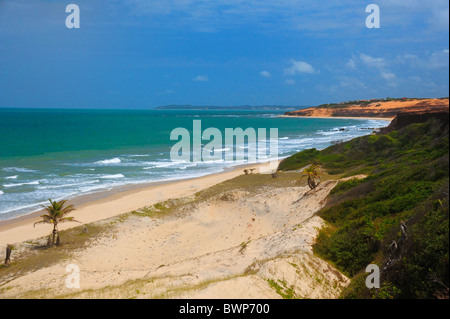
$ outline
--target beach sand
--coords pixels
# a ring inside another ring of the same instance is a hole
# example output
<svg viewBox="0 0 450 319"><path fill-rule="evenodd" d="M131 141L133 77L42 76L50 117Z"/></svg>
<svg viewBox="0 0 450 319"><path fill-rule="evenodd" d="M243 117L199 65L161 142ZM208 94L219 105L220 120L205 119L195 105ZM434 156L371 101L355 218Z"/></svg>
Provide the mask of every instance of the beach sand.
<svg viewBox="0 0 450 319"><path fill-rule="evenodd" d="M327 116L303 116L285 115L281 115L277 117L288 118L307 118L326 119L343 119L362 120L374 120L387 121L391 122L395 117L347 117Z"/></svg>
<svg viewBox="0 0 450 319"><path fill-rule="evenodd" d="M231 171L188 181L182 181L117 195L81 206L74 216L86 222L98 221L87 225L88 233L84 235L79 228L62 233L63 246L44 249L40 248L45 239L16 244L11 266L0 270L0 298L243 298L336 298L349 282L348 278L312 253L312 246L320 228L324 226L324 221L315 214L325 205L327 196L338 180L325 180L312 192L298 172L280 173L278 179L266 174L244 175L240 168ZM10 223L2 233L2 243L8 243L48 235L50 228L43 226L33 229L30 220L19 226ZM73 264L80 268L80 289L67 289L66 282L68 277L67 266ZM166 202L129 214L117 215L162 201ZM80 237L86 240L82 245L72 246ZM5 255L0 251L0 259Z"/></svg>
<svg viewBox="0 0 450 319"><path fill-rule="evenodd" d="M301 116L323 118L340 118L382 119L388 117L394 118L397 114L407 112L407 113L411 112L415 113L435 111L439 110L444 111L449 109L449 102L448 98L438 99L406 99L388 100L358 101L341 106L335 105L332 107L313 107L286 113L286 115L294 117L298 115Z"/></svg>
<svg viewBox="0 0 450 319"><path fill-rule="evenodd" d="M76 206L76 210L70 215L84 224L90 223L133 211L137 209L170 199L192 195L201 190L205 189L214 185L243 174L244 168L255 168L264 172L268 170L268 163L263 164L247 165L240 165L220 173L207 175L202 177L171 182L146 184L137 188L136 186L129 190L118 192L116 190L104 193L101 199L88 201ZM0 222L0 247L5 245L33 239L48 235L49 231L47 226L39 225L33 227L34 222L39 221L40 212L37 212L14 219ZM75 223L69 223L60 225L60 230L68 229L80 225ZM67 203L70 204L81 202L77 197Z"/></svg>

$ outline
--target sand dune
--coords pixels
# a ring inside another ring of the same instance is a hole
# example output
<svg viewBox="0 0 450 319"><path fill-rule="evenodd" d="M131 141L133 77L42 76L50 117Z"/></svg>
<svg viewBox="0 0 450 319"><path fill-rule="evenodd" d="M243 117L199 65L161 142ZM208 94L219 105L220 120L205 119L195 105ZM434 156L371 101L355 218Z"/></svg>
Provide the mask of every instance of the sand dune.
<svg viewBox="0 0 450 319"><path fill-rule="evenodd" d="M446 110L448 111L449 107L449 100L448 99L403 99L388 101L360 101L360 103L348 104L343 105L337 104L330 107L325 107L319 106L291 112L288 112L284 115L291 117L317 117L322 118L333 117L350 118L355 117L359 118L388 119L393 119L397 114L407 112L414 112L412 113Z"/></svg>
<svg viewBox="0 0 450 319"><path fill-rule="evenodd" d="M197 192L227 180L243 174L244 167L238 167L219 173L193 179L177 181L162 184L158 183L152 184L139 188L113 194L102 199L90 201L76 206L77 209L70 215L85 224L109 218L169 199L192 195ZM10 221L0 223L0 247L5 245L34 239L49 234L49 227L41 226L33 227L34 223L39 220L40 213L35 213ZM251 167L264 172L269 168L269 164L245 165L245 167ZM60 225L61 230L67 229L78 226L77 224L69 223Z"/></svg>
<svg viewBox="0 0 450 319"><path fill-rule="evenodd" d="M324 223L315 213L325 204L326 196L338 181L325 181L314 192L303 186L280 187L266 186L255 189L248 187L227 187L206 198L189 197L171 202L176 208L170 215L159 218L134 213L95 223L107 229L102 236L81 249L72 253L70 257L54 264L7 280L3 277L0 290L3 298L18 297L45 298L59 297L74 298L301 298L335 298L349 282L348 278L312 253L312 245L319 229ZM77 264L80 269L80 289L66 289L65 282L68 274L66 268L68 264ZM240 176L241 181L248 177Z"/></svg>

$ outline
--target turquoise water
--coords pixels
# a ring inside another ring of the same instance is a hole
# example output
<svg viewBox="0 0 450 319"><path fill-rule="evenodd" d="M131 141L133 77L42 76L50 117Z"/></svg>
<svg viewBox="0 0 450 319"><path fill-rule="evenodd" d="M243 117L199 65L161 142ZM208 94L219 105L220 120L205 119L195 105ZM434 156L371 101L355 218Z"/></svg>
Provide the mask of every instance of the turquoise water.
<svg viewBox="0 0 450 319"><path fill-rule="evenodd" d="M213 127L220 129L223 135L225 128L267 128L279 128L279 156L284 157L307 148L323 149L338 140L346 140L371 133L371 129L386 126L386 121L366 120L319 119L301 119L279 118L280 112L232 111L173 111L151 110L61 110L39 109L0 109L0 221L35 211L49 198L56 199L68 198L124 185L194 177L222 171L235 163L220 161L204 163L172 162L169 155L171 147L177 142L170 140L170 132L179 126L192 131L193 120L202 120L202 129ZM262 157L257 161L267 161L267 157ZM245 148L246 144L237 147Z"/></svg>

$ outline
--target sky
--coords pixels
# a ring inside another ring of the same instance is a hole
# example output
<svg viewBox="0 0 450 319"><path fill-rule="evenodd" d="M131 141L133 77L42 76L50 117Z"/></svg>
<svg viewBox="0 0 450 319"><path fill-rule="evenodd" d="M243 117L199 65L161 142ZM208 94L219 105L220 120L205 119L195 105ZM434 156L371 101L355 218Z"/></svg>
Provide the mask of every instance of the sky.
<svg viewBox="0 0 450 319"><path fill-rule="evenodd" d="M243 105L277 105L308 106L360 99L392 97L448 97L449 91L449 0L351 0L327 1L279 0L0 0L0 107L140 109L176 104L234 106ZM66 28L66 6L73 3L80 7L80 29ZM380 28L366 28L366 7L371 3L380 7Z"/></svg>

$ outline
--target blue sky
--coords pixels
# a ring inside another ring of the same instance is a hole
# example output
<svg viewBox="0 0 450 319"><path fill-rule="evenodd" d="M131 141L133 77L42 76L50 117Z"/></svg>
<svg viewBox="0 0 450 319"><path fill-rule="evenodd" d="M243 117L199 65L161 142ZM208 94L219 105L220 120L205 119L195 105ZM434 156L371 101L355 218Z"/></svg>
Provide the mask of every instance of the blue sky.
<svg viewBox="0 0 450 319"><path fill-rule="evenodd" d="M449 95L449 0L374 0L370 1L352 0L332 1L272 0L70 0L66 2L53 0L0 0L0 107L123 108L147 108L171 104L214 105L312 105L358 99L386 97L441 97ZM366 29L366 5L376 3L381 9L381 29ZM65 7L71 3L79 5L81 12L81 29L67 29Z"/></svg>

